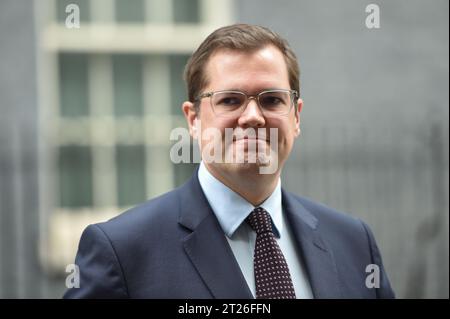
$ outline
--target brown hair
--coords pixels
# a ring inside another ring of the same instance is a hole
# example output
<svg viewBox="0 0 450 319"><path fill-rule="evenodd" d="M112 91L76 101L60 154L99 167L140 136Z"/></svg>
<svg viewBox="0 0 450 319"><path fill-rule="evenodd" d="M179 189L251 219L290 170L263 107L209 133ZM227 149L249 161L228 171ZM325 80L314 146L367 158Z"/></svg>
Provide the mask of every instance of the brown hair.
<svg viewBox="0 0 450 319"><path fill-rule="evenodd" d="M235 24L217 29L206 38L190 58L185 68L184 77L187 87L189 101L194 102L197 97L201 92L202 89L208 85L208 79L205 73L205 68L211 55L221 49L228 49L249 52L255 51L269 45L273 45L281 51L285 59L291 88L299 92L300 85L299 80L300 71L296 56L286 40L274 32L264 27L246 24Z"/></svg>

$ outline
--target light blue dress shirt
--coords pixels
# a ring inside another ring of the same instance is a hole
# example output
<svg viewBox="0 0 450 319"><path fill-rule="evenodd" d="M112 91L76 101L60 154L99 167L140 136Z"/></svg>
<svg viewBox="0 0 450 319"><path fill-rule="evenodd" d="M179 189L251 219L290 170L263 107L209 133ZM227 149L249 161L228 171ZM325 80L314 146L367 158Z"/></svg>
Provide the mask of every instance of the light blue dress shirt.
<svg viewBox="0 0 450 319"><path fill-rule="evenodd" d="M199 168L198 176L201 187L226 236L227 240L236 259L253 296L255 296L255 284L253 262L253 256L256 238L256 234L245 221L246 217L252 212L255 207L245 199L225 185L213 176L208 170L202 161ZM270 214L273 224L273 228L276 239L284 255L288 265L297 299L309 299L314 297L304 267L296 250L294 238L286 222L282 211L281 190L281 181L279 180L275 189L271 195L259 206L264 208Z"/></svg>

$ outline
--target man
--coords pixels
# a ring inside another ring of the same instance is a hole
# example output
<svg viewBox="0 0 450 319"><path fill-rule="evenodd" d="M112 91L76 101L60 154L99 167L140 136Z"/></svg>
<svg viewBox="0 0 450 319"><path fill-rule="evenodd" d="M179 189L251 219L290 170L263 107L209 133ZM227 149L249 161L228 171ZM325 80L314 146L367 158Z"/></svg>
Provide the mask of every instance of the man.
<svg viewBox="0 0 450 319"><path fill-rule="evenodd" d="M80 273L80 288L69 289L64 297L73 298L389 298L394 297L375 241L369 228L361 221L281 189L280 173L300 132L300 113L304 102L299 97L299 68L295 55L285 40L266 28L251 25L239 24L217 29L203 42L188 62L185 73L189 98L182 106L192 138L198 140L203 159L198 170L186 184L155 199L149 201L107 222L89 226L82 235L76 260ZM212 142L211 136L220 136Z"/></svg>

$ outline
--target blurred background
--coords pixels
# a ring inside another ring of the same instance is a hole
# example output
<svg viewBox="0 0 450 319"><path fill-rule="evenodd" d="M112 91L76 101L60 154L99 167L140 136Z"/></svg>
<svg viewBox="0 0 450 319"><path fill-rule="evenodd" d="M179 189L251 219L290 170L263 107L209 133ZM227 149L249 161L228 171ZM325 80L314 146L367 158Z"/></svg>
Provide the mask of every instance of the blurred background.
<svg viewBox="0 0 450 319"><path fill-rule="evenodd" d="M169 157L171 128L185 126L180 107L186 96L182 72L188 57L209 33L221 26L237 22L260 24L271 28L289 40L299 59L301 68L301 94L305 104L302 113L302 133L284 170L282 179L284 188L363 219L372 227L394 289L400 298L449 298L449 3L445 0L398 0L392 1L328 0L44 0L0 0L0 298L60 298L65 290L66 265L73 263L81 231L90 223L106 220L135 205L183 183L195 169L195 164L173 164ZM376 3L380 9L380 28L366 28L366 5ZM78 4L81 28L68 28L65 21L73 11L65 12L68 4Z"/></svg>

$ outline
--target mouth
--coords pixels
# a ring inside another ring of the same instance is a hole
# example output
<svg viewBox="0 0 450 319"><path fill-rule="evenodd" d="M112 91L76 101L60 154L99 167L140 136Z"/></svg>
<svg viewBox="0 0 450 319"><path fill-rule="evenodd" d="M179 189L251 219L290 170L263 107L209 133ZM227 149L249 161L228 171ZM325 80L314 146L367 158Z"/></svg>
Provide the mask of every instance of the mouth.
<svg viewBox="0 0 450 319"><path fill-rule="evenodd" d="M269 142L269 139L264 138L252 137L244 136L246 137L238 138L234 137L233 140L233 142L242 141L262 141Z"/></svg>

